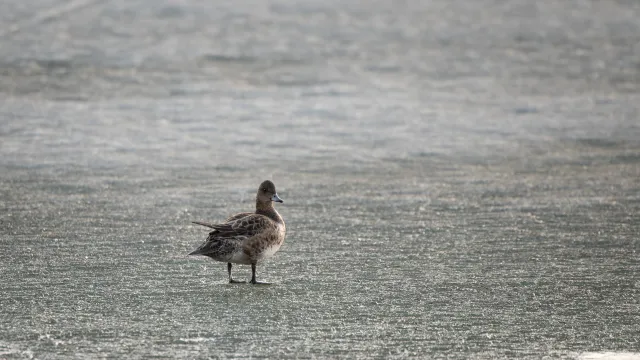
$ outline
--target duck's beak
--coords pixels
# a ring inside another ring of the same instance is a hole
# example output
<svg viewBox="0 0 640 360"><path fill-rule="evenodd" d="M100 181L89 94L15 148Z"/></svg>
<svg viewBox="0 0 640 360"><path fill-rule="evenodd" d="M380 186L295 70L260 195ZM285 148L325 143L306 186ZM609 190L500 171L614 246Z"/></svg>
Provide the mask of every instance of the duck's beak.
<svg viewBox="0 0 640 360"><path fill-rule="evenodd" d="M283 203L283 201L277 194L277 193L272 196L271 200L275 202Z"/></svg>

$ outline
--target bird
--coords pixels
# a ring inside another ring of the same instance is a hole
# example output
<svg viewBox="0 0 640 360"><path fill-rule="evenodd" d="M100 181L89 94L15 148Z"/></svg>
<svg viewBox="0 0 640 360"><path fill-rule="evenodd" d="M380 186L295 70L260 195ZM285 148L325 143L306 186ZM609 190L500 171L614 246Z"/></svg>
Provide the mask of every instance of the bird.
<svg viewBox="0 0 640 360"><path fill-rule="evenodd" d="M270 284L266 282L257 282L256 277L256 267L258 263L274 255L284 242L286 230L285 222L282 217L273 206L274 202L283 203L284 201L278 196L274 183L269 180L265 180L260 185L257 191L255 212L245 212L233 215L220 224L213 224L197 221L192 222L212 229L205 242L188 255L202 255L227 264L229 283L246 283L232 278L232 264L250 264L252 271L251 284Z"/></svg>

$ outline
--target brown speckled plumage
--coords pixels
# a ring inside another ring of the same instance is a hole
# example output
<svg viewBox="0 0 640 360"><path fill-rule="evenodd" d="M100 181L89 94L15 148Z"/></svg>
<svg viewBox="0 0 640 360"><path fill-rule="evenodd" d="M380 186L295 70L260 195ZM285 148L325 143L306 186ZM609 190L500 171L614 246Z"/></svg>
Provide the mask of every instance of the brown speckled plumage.
<svg viewBox="0 0 640 360"><path fill-rule="evenodd" d="M212 224L201 222L193 222L214 229L209 234L205 242L188 255L202 255L210 257L217 261L228 262L229 282L236 282L231 277L231 264L251 264L253 272L252 283L256 283L255 278L255 267L257 263L273 255L280 247L284 241L286 229L284 221L273 206L273 201L282 202L278 196L272 182L267 180L262 183L258 189L256 200L256 213L242 213L231 216L222 224Z"/></svg>

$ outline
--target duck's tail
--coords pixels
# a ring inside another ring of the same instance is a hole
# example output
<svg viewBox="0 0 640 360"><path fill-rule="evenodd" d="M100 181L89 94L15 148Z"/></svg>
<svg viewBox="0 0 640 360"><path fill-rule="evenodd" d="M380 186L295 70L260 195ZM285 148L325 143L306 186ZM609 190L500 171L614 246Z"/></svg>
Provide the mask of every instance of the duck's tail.
<svg viewBox="0 0 640 360"><path fill-rule="evenodd" d="M214 228L214 225L209 223L202 222L196 221L192 221L192 223L207 227L212 228Z"/></svg>
<svg viewBox="0 0 640 360"><path fill-rule="evenodd" d="M204 244L202 245L192 252L187 255L202 255L205 248ZM196 221L191 222L195 224L196 224L210 228L214 229L214 225L208 223Z"/></svg>

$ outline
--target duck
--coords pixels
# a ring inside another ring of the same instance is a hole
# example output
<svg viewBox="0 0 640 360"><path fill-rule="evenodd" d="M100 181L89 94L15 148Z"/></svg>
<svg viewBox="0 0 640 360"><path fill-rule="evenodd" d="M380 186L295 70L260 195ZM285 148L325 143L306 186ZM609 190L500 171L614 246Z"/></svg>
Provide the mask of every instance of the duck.
<svg viewBox="0 0 640 360"><path fill-rule="evenodd" d="M271 257L280 249L285 239L286 228L284 220L274 207L274 203L284 203L277 193L274 183L269 180L264 180L258 188L256 198L256 212L245 212L232 215L222 223L214 224L198 221L192 221L192 223L213 229L203 244L187 255L200 255L209 257L214 260L227 263L227 268L229 283L246 283L232 278L232 264L240 264L251 265L252 273L250 284L270 284L266 282L260 282L256 280L256 266L264 260Z"/></svg>

